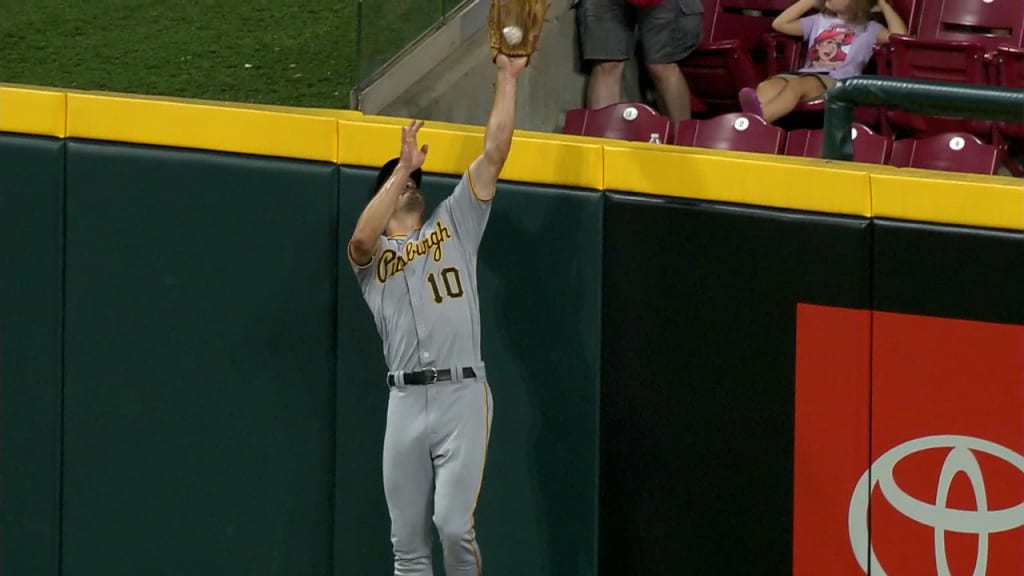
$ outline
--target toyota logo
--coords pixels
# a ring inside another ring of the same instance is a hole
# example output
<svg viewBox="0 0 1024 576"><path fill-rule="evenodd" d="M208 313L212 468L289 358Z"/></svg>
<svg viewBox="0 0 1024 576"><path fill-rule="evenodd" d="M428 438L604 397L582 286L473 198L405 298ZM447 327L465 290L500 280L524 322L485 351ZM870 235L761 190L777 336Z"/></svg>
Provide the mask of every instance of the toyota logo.
<svg viewBox="0 0 1024 576"><path fill-rule="evenodd" d="M938 576L951 576L945 545L945 532L974 534L978 536L977 555L973 574L977 576L987 574L989 534L1012 530L1024 526L1024 502L1010 508L989 510L984 479L974 452L984 453L1003 460L1024 473L1024 456L996 443L969 436L949 435L937 435L915 439L892 448L875 461L858 481L851 497L848 519L850 544L861 570L874 576L886 576L886 572L876 556L873 545L869 541L868 508L871 494L877 486L886 500L899 512L908 518L934 529L935 568ZM893 477L894 466L905 457L921 451L940 448L951 449L941 468L934 504L919 500L909 495L898 486ZM974 492L977 510L959 510L946 507L949 490L955 475L962 472L966 475Z"/></svg>

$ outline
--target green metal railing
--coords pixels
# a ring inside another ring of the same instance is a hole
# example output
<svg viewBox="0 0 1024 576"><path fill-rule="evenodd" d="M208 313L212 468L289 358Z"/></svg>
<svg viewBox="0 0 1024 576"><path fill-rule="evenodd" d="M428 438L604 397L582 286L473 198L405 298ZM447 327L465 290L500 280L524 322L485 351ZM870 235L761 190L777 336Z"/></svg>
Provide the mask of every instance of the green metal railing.
<svg viewBox="0 0 1024 576"><path fill-rule="evenodd" d="M356 86L362 86L391 59L424 34L444 24L457 8L468 0L358 0L357 11L356 56Z"/></svg>
<svg viewBox="0 0 1024 576"><path fill-rule="evenodd" d="M866 75L840 81L827 95L824 123L823 144L823 159L850 160L854 157L851 130L854 107L858 105L878 106L890 110L898 110L914 113L984 120L1024 123L1024 90L998 87L906 79Z"/></svg>

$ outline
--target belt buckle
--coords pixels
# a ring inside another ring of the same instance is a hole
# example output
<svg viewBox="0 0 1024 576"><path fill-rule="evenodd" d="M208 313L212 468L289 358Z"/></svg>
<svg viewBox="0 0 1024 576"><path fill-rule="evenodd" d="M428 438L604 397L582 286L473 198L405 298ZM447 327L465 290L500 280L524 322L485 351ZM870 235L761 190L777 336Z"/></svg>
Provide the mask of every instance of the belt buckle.
<svg viewBox="0 0 1024 576"><path fill-rule="evenodd" d="M429 379L425 384L435 384L438 380L438 372L436 368L428 368L423 371L430 373L429 374Z"/></svg>

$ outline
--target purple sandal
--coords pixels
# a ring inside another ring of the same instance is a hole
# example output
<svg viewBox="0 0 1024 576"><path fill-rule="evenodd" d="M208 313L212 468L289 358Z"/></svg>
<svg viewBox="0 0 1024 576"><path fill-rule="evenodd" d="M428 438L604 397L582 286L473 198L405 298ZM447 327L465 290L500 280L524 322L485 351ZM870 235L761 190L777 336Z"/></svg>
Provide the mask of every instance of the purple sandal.
<svg viewBox="0 0 1024 576"><path fill-rule="evenodd" d="M739 92L739 100L742 112L755 115L759 117L763 117L763 112L755 89L748 87L744 87Z"/></svg>

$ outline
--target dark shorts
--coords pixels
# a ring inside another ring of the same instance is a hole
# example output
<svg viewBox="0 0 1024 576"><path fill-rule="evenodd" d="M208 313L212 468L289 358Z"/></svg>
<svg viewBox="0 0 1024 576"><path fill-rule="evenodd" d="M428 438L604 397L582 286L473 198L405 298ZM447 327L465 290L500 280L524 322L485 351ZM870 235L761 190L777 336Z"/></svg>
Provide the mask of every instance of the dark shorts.
<svg viewBox="0 0 1024 576"><path fill-rule="evenodd" d="M701 0L665 0L661 5L648 9L638 9L623 0L581 0L577 8L577 18L583 59L590 61L627 61L633 53L638 31L645 64L667 64L681 61L692 53L703 37L702 22L703 7Z"/></svg>

